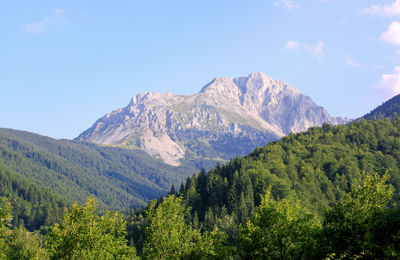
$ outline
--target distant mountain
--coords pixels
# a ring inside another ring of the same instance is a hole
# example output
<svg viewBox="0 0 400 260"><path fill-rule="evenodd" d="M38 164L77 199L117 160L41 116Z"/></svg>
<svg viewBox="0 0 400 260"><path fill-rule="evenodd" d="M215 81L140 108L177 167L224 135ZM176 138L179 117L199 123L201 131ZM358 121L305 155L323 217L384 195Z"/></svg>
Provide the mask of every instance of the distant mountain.
<svg viewBox="0 0 400 260"><path fill-rule="evenodd" d="M392 119L400 115L400 95L397 95L376 108L369 113L362 117L365 118L363 119L369 120L386 118L390 118Z"/></svg>
<svg viewBox="0 0 400 260"><path fill-rule="evenodd" d="M252 151L255 147L264 145L292 132L299 132L307 130L310 126L318 126L324 123L343 124L350 120L339 117L331 117L326 110L314 103L311 98L301 94L298 90L279 80L274 80L262 73L252 73L248 77L230 78L217 78L207 85L197 94L186 96L169 93L143 93L133 97L128 106L113 111L96 121L93 126L81 134L76 140L143 150L155 157L162 159L165 163L176 166L192 161L200 161L204 164L212 165L219 160L226 160L237 155L243 155Z"/></svg>
<svg viewBox="0 0 400 260"><path fill-rule="evenodd" d="M66 140L57 140L27 132L0 128L0 182L5 188L0 191L1 196L6 189L20 197L30 192L22 192L32 184L30 191L44 189L44 194L49 190L69 202L74 201L84 202L89 195L98 199L100 208L105 209L124 209L144 206L148 200L156 198L170 189L172 184L181 183L187 176L192 174L192 170L181 167L171 167L141 151L110 147L104 147L92 144ZM22 198L30 203L32 196ZM36 201L43 201L39 197Z"/></svg>

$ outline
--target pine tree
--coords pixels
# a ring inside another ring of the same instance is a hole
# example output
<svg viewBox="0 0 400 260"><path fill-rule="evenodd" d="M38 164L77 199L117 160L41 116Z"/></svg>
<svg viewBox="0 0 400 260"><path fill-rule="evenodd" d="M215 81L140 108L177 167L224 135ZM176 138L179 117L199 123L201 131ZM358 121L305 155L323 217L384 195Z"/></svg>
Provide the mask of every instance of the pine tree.
<svg viewBox="0 0 400 260"><path fill-rule="evenodd" d="M204 230L208 231L212 231L214 228L215 224L215 220L213 211L211 207L210 206L206 212L204 222Z"/></svg>

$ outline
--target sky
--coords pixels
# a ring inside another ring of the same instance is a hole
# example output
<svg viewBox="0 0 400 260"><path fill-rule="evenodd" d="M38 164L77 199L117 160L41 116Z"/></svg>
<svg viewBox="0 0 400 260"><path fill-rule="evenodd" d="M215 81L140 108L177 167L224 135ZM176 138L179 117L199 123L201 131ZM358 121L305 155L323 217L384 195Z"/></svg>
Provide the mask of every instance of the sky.
<svg viewBox="0 0 400 260"><path fill-rule="evenodd" d="M135 94L151 91L189 95L197 92L215 77L243 77L253 72L263 72L273 78L285 81L322 106L332 115L356 118L363 115L393 96L400 93L400 0L212 0L193 1L157 0L138 1L132 0L107 1L99 0L44 0L40 1L24 0L2 0L0 4L0 127L25 130L56 138L72 139L88 128L98 119L114 109L126 106Z"/></svg>

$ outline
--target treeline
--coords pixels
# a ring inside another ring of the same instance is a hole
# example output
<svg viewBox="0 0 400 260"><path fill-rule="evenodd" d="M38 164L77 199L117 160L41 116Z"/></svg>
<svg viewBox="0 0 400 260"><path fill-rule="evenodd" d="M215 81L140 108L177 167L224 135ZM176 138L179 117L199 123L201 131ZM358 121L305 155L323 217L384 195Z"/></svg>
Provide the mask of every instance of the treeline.
<svg viewBox="0 0 400 260"><path fill-rule="evenodd" d="M254 209L255 213L246 222L239 225L238 237L232 241L228 240L227 235L216 227L211 231L201 231L196 222L189 214L190 208L181 197L174 195L150 203L147 209L136 215L144 218L144 242L139 252L127 239L127 223L120 213L107 211L101 216L95 214L97 204L95 199L89 198L83 208L75 203L66 211L60 224L53 225L46 236L26 231L22 226L9 229L8 225L12 219L11 204L4 198L0 200L0 259L7 259L360 259L398 259L400 255L400 207L393 202L393 187L387 183L390 175L364 175L359 185L353 185L351 191L318 219L314 213L302 209L299 202L286 199L273 200L270 188L260 198L260 205Z"/></svg>

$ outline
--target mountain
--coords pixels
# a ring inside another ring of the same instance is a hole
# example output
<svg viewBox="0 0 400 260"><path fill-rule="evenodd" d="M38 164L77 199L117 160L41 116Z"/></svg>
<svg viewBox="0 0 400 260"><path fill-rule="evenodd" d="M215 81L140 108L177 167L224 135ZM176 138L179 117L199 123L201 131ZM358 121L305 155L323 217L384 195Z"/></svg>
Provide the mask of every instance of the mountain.
<svg viewBox="0 0 400 260"><path fill-rule="evenodd" d="M39 189L47 189L69 202L73 201L84 202L89 195L95 197L99 202L99 206L103 209L124 209L144 206L148 200L156 198L167 191L174 184L182 182L192 171L188 169L170 166L142 151L111 147L104 147L92 144L66 140L57 140L27 132L0 128L0 182L14 183L16 179L18 183L31 183L35 187L28 190ZM24 188L18 189L10 187L6 188L17 194L25 193L17 190L27 190ZM11 172L6 177L2 172ZM25 187L30 185L20 184ZM29 196L24 200L29 200Z"/></svg>
<svg viewBox="0 0 400 260"><path fill-rule="evenodd" d="M149 92L136 95L127 106L113 111L96 121L93 126L78 136L76 140L143 150L157 158L161 158L165 163L176 166L190 162L199 161L203 164L214 165L216 161L228 159L237 155L243 155L249 153L256 147L278 139L292 132L299 132L307 130L310 126L318 126L324 123L343 124L350 120L339 117L331 117L326 110L314 103L311 98L301 94L298 90L279 80L275 80L262 73L252 73L248 77L230 78L217 78L202 88L199 93L187 96L168 93L159 93Z"/></svg>
<svg viewBox="0 0 400 260"><path fill-rule="evenodd" d="M369 113L362 117L365 118L363 119L370 120L382 118L390 118L392 119L400 115L400 95L397 95L376 108Z"/></svg>

